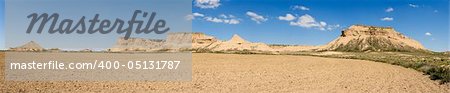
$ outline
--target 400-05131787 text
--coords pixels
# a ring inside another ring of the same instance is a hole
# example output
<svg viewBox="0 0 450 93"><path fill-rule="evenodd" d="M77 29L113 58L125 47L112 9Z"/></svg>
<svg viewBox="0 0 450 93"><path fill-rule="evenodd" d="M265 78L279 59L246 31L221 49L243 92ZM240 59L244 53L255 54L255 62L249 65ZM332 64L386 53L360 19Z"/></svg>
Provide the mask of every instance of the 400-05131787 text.
<svg viewBox="0 0 450 93"><path fill-rule="evenodd" d="M60 62L56 61L40 62L35 62L35 61L27 63L10 63L10 69L25 70L43 70L47 69L54 70L77 69L83 70L84 69L113 69L111 70L120 69L124 69L149 70L161 70L165 69L172 70L178 69L179 65L180 65L181 61L129 61L124 63L119 61L102 61L96 60L93 62Z"/></svg>

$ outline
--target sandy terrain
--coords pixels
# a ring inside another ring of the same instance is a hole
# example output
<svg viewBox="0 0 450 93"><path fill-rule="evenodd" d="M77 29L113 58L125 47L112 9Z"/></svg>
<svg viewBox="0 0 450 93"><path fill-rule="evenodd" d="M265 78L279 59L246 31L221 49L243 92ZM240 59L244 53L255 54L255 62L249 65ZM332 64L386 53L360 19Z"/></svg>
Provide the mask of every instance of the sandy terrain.
<svg viewBox="0 0 450 93"><path fill-rule="evenodd" d="M89 82L85 81L65 81L43 82L31 81L27 82L5 81L1 77L1 92L56 92L130 92L142 92L146 91L163 92L300 92L304 91L313 92L414 92L437 93L450 93L450 87L447 85L439 85L437 81L433 81L419 72L414 70L382 63L357 60L327 58L303 56L271 55L248 55L226 54L193 54L193 81L187 82L156 82L134 81ZM1 70L4 69L4 57L1 53ZM4 77L4 72L1 71L1 76Z"/></svg>

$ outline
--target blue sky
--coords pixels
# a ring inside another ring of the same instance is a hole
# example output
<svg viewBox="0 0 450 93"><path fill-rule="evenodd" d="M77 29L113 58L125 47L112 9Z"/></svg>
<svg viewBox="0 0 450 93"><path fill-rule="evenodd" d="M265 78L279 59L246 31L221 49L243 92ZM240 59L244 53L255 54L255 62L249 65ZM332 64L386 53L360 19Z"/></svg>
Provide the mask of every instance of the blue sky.
<svg viewBox="0 0 450 93"><path fill-rule="evenodd" d="M1 19L0 24L0 38L1 36L0 41L0 49L6 49L5 47L4 28L4 12L5 4L4 0L0 0L0 7L1 5L0 10L0 21Z"/></svg>
<svg viewBox="0 0 450 93"><path fill-rule="evenodd" d="M448 50L449 36L449 20L448 18L449 0L194 0L192 12L193 31L200 32L215 36L223 40L229 39L233 34L237 34L246 39L253 42L261 42L273 44L313 45L323 45L338 37L343 29L355 24L361 24L377 26L388 26L393 27L398 31L422 43L426 48L436 51L443 51Z"/></svg>
<svg viewBox="0 0 450 93"><path fill-rule="evenodd" d="M61 27L60 22L66 19L75 20L71 27L75 27L75 25L84 15L85 19L86 27L90 27L87 21L93 18L97 14L99 14L99 21L110 20L112 24L118 19L125 21L131 20L135 10L142 10L142 12L156 12L155 18L153 21L153 26L160 20L165 20L166 24L165 27L170 28L170 32L182 32L190 31L192 27L191 22L185 20L185 16L191 14L191 1L169 0L135 0L131 1L127 0L6 0L6 8L3 4L2 7L1 12L6 14L2 15L6 20L1 20L7 24L2 25L6 29L2 33L6 32L0 41L6 41L0 44L6 48L19 46L31 41L35 41L43 47L46 48L56 48L74 50L86 49L86 48L98 50L110 48L116 43L118 37L124 37L126 33L116 33L116 30L107 34L94 33L90 34L85 33L79 34L74 33L68 34L62 34L58 33L54 34L50 34L46 29L50 29L50 23L48 23L44 26L44 30L42 34L37 33L38 24L35 25L31 33L27 34L26 32L32 18L27 18L27 16L33 13L41 14L46 13L51 14L58 13L59 17L55 27ZM131 33L131 37L159 39L165 38L167 33L159 34L155 34L155 31L148 34L143 34ZM137 15L136 20L144 20L144 25L147 25L150 15L146 17L143 17L143 13ZM97 23L93 28L98 28L100 23ZM129 27L129 25L127 24L122 27ZM64 25L64 27L69 27L71 26ZM136 24L133 28L137 28Z"/></svg>
<svg viewBox="0 0 450 93"><path fill-rule="evenodd" d="M449 0L194 0L192 4L192 9L193 15L186 17L192 21L192 30L196 32L201 32L218 37L219 39L226 40L230 38L233 34L237 34L246 39L253 42L262 42L272 44L312 45L323 45L338 37L342 30L349 26L356 24L361 24L377 26L389 26L393 27L398 31L420 42L427 48L436 51L444 51L449 50ZM5 9L4 0L0 0L1 7L0 12L0 38L0 49L5 49L4 20L4 15Z"/></svg>

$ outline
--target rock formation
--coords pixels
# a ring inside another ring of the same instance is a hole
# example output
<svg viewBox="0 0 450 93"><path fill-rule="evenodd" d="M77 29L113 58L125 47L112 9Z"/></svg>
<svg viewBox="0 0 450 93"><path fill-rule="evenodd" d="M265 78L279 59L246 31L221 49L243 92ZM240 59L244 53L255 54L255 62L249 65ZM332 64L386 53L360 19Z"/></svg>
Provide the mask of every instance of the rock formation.
<svg viewBox="0 0 450 93"><path fill-rule="evenodd" d="M187 32L177 32L175 33L169 33L166 38L166 42L164 42L164 46L163 47L164 49L177 50L182 49L180 50L186 49L184 50L189 49L191 49L192 45L192 35L195 33Z"/></svg>
<svg viewBox="0 0 450 93"><path fill-rule="evenodd" d="M215 47L211 47L211 50L218 51L223 51L238 50L243 51L241 50L256 51L273 51L273 49L267 45L263 43L253 43L245 40L239 36L235 34L230 40L223 42L218 42Z"/></svg>
<svg viewBox="0 0 450 93"><path fill-rule="evenodd" d="M184 50L198 50L219 51L240 51L244 50L253 51L273 51L273 49L267 45L263 43L253 43L245 40L239 36L235 35L229 40L224 42L217 39L215 37L206 35L202 33L192 32L194 33L186 32L179 32L175 33L168 33L166 40L149 39L137 38L130 38L126 40L120 37L116 44L111 48L107 51L114 52L139 51L145 51L147 52L165 50L181 51Z"/></svg>
<svg viewBox="0 0 450 93"><path fill-rule="evenodd" d="M342 31L342 33L339 37L322 48L322 50L345 51L415 51L426 50L420 43L412 39L407 37L391 28L392 27L378 27L372 26L356 25L352 25L354 26L350 26L347 30Z"/></svg>
<svg viewBox="0 0 450 93"><path fill-rule="evenodd" d="M187 50L192 48L192 45L193 35L200 33L182 32L177 32L173 33L168 33L166 39L154 39L134 38L130 38L126 41L124 37L119 38L115 45L111 48L106 51L115 52L129 52L140 51L144 52L163 51L171 50L175 51L182 50Z"/></svg>
<svg viewBox="0 0 450 93"><path fill-rule="evenodd" d="M192 48L195 49L208 49L212 47L217 46L217 44L221 43L222 41L219 40L212 36L206 35L202 33L193 33L192 36Z"/></svg>
<svg viewBox="0 0 450 93"><path fill-rule="evenodd" d="M22 51L35 52L44 51L44 47L43 49L40 45L33 41L31 41L21 46L9 49L12 51Z"/></svg>
<svg viewBox="0 0 450 93"><path fill-rule="evenodd" d="M269 45L262 43L254 43L246 40L236 34L232 36L232 38L227 41L222 41L215 38L215 37L206 35L202 33L194 32L184 32L168 33L166 40L151 39L131 38L127 40L120 38L115 46L108 50L113 52L132 51L151 51L168 50L181 51L185 50L204 51L252 51L285 52L308 51L353 51L357 52L374 51L421 51L426 50L420 43L397 32L393 28L387 27L381 27L358 25L353 25L343 31L341 35L338 38L324 46L311 46L289 45L279 45L281 46L273 45L269 46Z"/></svg>
<svg viewBox="0 0 450 93"><path fill-rule="evenodd" d="M134 51L152 51L157 50L163 48L163 47L165 40L156 39L152 39L134 38L129 38L128 40L124 40L126 39L122 37L120 38L119 38L116 44L112 48L108 49L108 51L113 52L117 52Z"/></svg>

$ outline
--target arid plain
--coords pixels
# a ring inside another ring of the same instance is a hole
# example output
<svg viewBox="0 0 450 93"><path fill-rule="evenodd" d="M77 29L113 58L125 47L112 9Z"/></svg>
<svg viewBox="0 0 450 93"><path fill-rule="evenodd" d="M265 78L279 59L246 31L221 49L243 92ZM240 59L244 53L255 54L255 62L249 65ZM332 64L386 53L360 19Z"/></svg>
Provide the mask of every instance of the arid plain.
<svg viewBox="0 0 450 93"><path fill-rule="evenodd" d="M150 92L227 92L299 92L303 91L314 92L415 92L438 93L446 93L450 92L450 87L448 84L440 85L438 81L430 80L427 76L422 73L415 70L389 64L369 61L346 59L327 58L307 56L279 55L253 55L227 54L193 53L193 80L180 82L170 81L103 81L99 82L81 81L6 81L1 77L1 91L4 92ZM5 74L4 54L1 53L1 75L3 78Z"/></svg>

